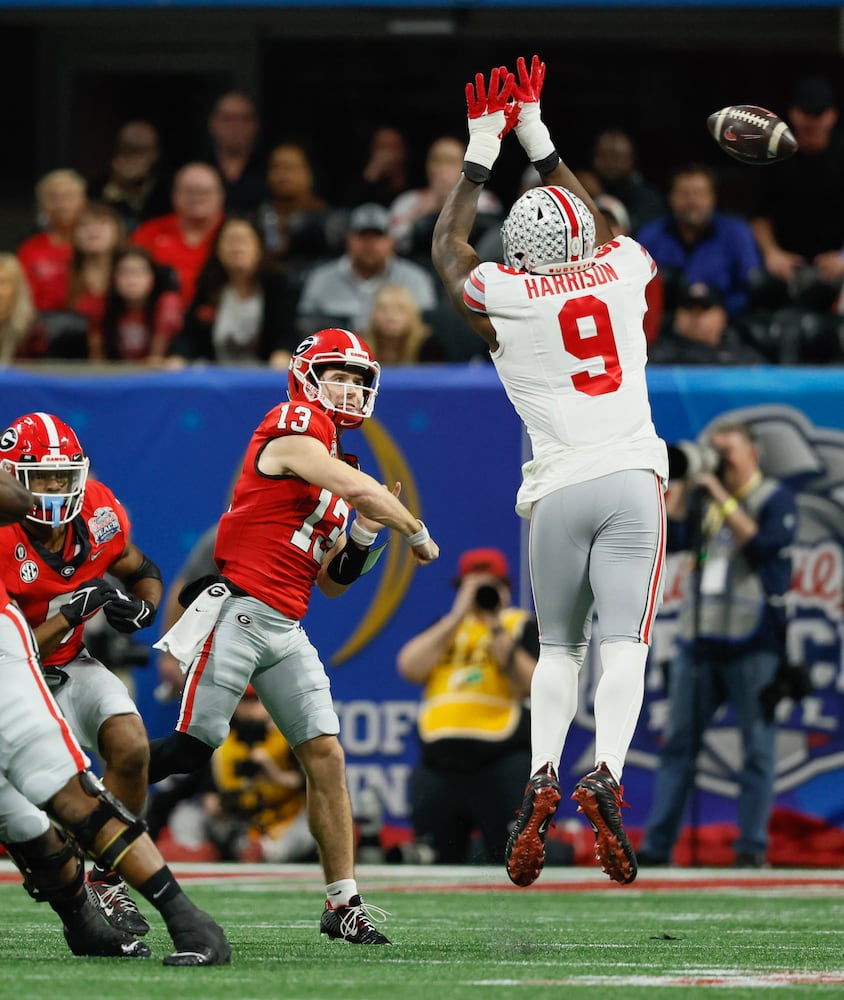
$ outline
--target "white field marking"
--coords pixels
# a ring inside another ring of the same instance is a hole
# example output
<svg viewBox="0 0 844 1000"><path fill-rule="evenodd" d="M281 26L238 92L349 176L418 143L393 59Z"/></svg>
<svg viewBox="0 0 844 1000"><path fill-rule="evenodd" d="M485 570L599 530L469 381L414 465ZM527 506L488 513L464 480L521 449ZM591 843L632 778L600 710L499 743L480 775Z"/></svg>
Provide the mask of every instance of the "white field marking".
<svg viewBox="0 0 844 1000"><path fill-rule="evenodd" d="M844 985L844 971L824 972L775 971L771 972L734 970L713 972L677 974L662 976L590 976L547 979L497 979L464 981L461 985L480 986L533 987L542 986L596 986L614 988L627 986L640 987L738 987L779 988L797 985Z"/></svg>

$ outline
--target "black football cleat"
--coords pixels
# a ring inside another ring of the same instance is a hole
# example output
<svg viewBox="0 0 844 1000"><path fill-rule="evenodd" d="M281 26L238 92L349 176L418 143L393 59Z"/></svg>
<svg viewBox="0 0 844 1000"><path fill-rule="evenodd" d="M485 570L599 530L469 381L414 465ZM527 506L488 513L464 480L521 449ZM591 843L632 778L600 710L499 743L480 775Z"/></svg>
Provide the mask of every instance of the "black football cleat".
<svg viewBox="0 0 844 1000"><path fill-rule="evenodd" d="M326 934L329 938L343 940L353 944L376 945L392 944L388 938L377 929L371 919L371 914L378 919L387 919L387 912L377 907L366 905L359 894L351 897L348 904L334 907L327 901L320 923L320 934Z"/></svg>
<svg viewBox="0 0 844 1000"><path fill-rule="evenodd" d="M75 913L69 916L63 924L64 937L72 953L77 956L96 957L115 957L148 958L151 954L150 948L142 941L135 938L130 934L113 927L87 897L84 906Z"/></svg>
<svg viewBox="0 0 844 1000"><path fill-rule="evenodd" d="M133 935L146 935L151 927L139 910L129 893L125 882L118 876L115 881L103 881L93 880L89 877L86 881L86 890L90 900L108 922L117 929Z"/></svg>
<svg viewBox="0 0 844 1000"><path fill-rule="evenodd" d="M553 765L549 762L531 777L525 789L525 794L505 850L505 862L507 874L513 883L522 887L529 886L537 879L543 868L545 860L545 838L561 799L560 787Z"/></svg>
<svg viewBox="0 0 844 1000"><path fill-rule="evenodd" d="M177 931L172 934L176 950L162 960L165 966L193 967L227 965L231 959L231 947L222 930L211 917L201 911L197 911L198 916L189 930Z"/></svg>
<svg viewBox="0 0 844 1000"><path fill-rule="evenodd" d="M576 785L571 798L578 803L578 808L590 822L595 836L595 855L603 870L611 879L622 884L630 884L636 879L638 870L637 859L624 829L621 817L621 806L628 806L623 800L623 788L615 781L605 763L601 763L598 768L581 779Z"/></svg>

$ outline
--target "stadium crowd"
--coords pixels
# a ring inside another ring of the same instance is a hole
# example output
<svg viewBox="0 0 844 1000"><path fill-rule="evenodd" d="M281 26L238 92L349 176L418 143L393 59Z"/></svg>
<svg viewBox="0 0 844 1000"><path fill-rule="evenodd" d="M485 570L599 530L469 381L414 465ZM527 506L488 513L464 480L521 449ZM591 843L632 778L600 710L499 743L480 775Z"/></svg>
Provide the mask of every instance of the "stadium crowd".
<svg viewBox="0 0 844 1000"><path fill-rule="evenodd" d="M219 96L208 117L207 146L188 163L170 164L153 121L128 120L117 130L109 162L86 178L60 164L37 180L32 230L0 255L0 364L61 360L125 362L168 368L194 363L257 364L285 368L299 339L328 324L369 332L386 365L490 359L449 307L430 265L434 221L461 171L465 140L444 134L431 142L421 163L411 162L409 137L395 127L377 127L345 190L318 190L319 164L303 144L285 139L265 144L255 100L234 90ZM654 364L844 362L842 345L844 260L844 134L839 130L837 98L828 81L810 77L796 82L785 115L800 145L792 159L755 173L752 192L721 210L721 184L729 164L715 152L711 163L673 163L665 191L642 176L636 164L636 136L614 126L598 129L589 157L575 172L617 232L632 235L649 250L660 269L649 289L646 328ZM498 193L484 189L472 240L502 261L498 231L508 207ZM822 212L804 212L806 191L824 208ZM540 182L534 172L523 179L522 190ZM392 317L381 292L391 285Z"/></svg>

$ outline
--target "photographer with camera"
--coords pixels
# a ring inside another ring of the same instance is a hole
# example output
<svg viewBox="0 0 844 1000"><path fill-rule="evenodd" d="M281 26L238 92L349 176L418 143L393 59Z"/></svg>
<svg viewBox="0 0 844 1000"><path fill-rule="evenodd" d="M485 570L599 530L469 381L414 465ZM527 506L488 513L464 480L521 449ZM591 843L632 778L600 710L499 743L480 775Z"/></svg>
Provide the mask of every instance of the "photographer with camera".
<svg viewBox="0 0 844 1000"><path fill-rule="evenodd" d="M697 446L685 441L669 448L670 484L666 500L668 524L667 549L689 553L690 570L679 620L677 652L668 672L669 709L662 753L654 784L654 797L638 859L641 864L668 864L682 823L686 803L695 782L695 767L705 731L721 703L727 699L735 711L742 738L743 760L739 774L737 867L760 867L765 863L768 824L774 797L776 725L772 708L781 690L785 660L786 595L792 578L791 551L797 524L795 497L784 484L763 474L751 429L740 423L721 423L711 431L707 445Z"/></svg>
<svg viewBox="0 0 844 1000"><path fill-rule="evenodd" d="M529 714L525 704L539 651L537 623L529 612L512 606L508 563L504 553L492 547L466 551L459 557L455 597L450 610L430 627L407 642L398 652L397 665L402 678L424 686L417 723L422 754L411 779L412 820L417 841L431 846L438 863L455 864L470 861L501 864L514 816L512 802L519 798L530 763ZM480 857L470 857L473 832L479 831L484 845Z"/></svg>

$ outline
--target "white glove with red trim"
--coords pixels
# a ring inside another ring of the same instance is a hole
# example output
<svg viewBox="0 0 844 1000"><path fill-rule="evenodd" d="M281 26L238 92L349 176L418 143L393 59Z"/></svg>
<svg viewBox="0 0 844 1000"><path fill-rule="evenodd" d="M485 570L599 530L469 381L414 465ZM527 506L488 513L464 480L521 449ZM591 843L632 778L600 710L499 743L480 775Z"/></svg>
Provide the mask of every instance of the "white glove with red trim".
<svg viewBox="0 0 844 1000"><path fill-rule="evenodd" d="M464 175L473 183L484 183L489 179L492 168L499 154L501 140L514 124L508 118L508 110L515 107L509 100L515 81L514 75L507 72L506 67L495 67L490 74L488 89L483 74L477 72L474 84L468 83L465 88L468 116L469 141L464 158Z"/></svg>
<svg viewBox="0 0 844 1000"><path fill-rule="evenodd" d="M534 54L529 72L524 57L519 57L517 61L518 80L512 88L513 100L516 109L514 126L516 135L529 158L540 174L550 173L561 159L555 148L548 129L541 117L540 97L544 82L546 67Z"/></svg>

